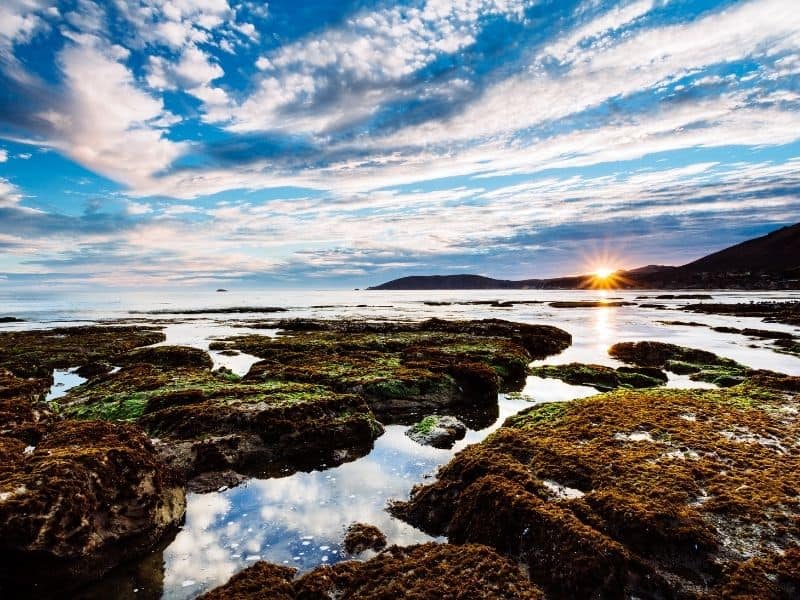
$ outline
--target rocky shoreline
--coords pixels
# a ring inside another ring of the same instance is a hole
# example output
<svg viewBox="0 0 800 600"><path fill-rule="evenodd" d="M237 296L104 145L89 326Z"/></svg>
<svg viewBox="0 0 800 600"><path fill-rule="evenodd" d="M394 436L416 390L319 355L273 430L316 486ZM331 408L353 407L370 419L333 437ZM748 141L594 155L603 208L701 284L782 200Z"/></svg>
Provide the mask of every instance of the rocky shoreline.
<svg viewBox="0 0 800 600"><path fill-rule="evenodd" d="M496 408L498 391L522 388L530 360L561 351L570 344L570 335L553 327L518 324L499 320L458 322L432 320L415 324L390 323L285 321L282 328L291 334L276 339L259 335L238 336L217 342L217 349L248 352L261 358L244 378L222 369L214 371L208 353L189 347L157 345L166 339L158 328L101 326L0 333L0 415L3 419L0 442L4 463L0 484L0 591L46 597L54 589L71 589L98 578L118 564L145 555L180 525L185 507L185 490L201 492L236 484L251 476L284 476L295 471L333 466L367 454L386 423L418 419L430 410L475 419ZM53 369L76 369L89 379L53 402L43 400L53 381Z"/></svg>
<svg viewBox="0 0 800 600"><path fill-rule="evenodd" d="M621 390L567 403L540 405L509 419L504 426L482 443L468 447L439 471L436 483L413 489L410 500L393 505L393 513L432 534L446 536L451 543L482 543L526 566L531 578L551 598L589 597L700 598L737 597L794 598L800 590L800 492L798 439L799 427L796 377L785 386L782 379L771 389L750 381L722 390Z"/></svg>
<svg viewBox="0 0 800 600"><path fill-rule="evenodd" d="M217 368L204 350L163 344L165 336L157 326L94 326L0 333L0 594L47 598L73 590L163 546L182 524L187 490L200 493L240 483L250 477L282 477L294 472L335 466L368 454L387 424L409 425L408 435L419 443L448 448L470 428L484 427L496 418L498 393L521 390L529 374L591 386L604 393L567 403L539 404L512 417L485 441L467 447L441 468L435 481L392 505L391 513L430 534L447 536L449 543L386 548L382 533L366 523L352 525L352 556L366 549L372 554L296 576L295 570L259 561L206 598L387 598L735 597L763 593L761 597L792 598L800 589L796 566L800 560L800 378L751 368L708 352L660 342L619 343L608 351L626 366L571 364L530 368L530 362L561 352L571 344L570 335L559 328L500 320L396 322L390 321L283 319L270 323L281 335L236 335L215 341L211 347L217 353L245 353L258 358L244 377ZM77 369L87 380L56 400L44 401L56 369ZM670 372L715 385L711 390L664 389Z"/></svg>

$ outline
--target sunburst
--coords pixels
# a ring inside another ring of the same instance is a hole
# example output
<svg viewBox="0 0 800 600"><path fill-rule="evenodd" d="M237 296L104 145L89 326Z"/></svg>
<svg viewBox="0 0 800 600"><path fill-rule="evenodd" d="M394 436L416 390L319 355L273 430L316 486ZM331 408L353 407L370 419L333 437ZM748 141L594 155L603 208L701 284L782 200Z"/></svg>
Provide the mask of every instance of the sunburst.
<svg viewBox="0 0 800 600"><path fill-rule="evenodd" d="M586 251L583 257L585 267L583 272L588 274L582 279L581 288L603 290L615 289L627 286L630 282L624 271L617 266L626 262L617 254L605 247Z"/></svg>

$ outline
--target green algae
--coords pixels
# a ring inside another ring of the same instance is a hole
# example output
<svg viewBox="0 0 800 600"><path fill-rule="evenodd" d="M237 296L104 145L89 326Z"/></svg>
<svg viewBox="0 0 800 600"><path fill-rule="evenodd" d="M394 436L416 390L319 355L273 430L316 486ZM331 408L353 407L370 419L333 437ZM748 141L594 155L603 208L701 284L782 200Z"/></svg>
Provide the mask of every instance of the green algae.
<svg viewBox="0 0 800 600"><path fill-rule="evenodd" d="M506 421L504 426L519 428L525 428L543 425L552 424L566 413L567 407L565 403L557 402L551 403L544 403L525 410L510 417Z"/></svg>
<svg viewBox="0 0 800 600"><path fill-rule="evenodd" d="M413 489L410 501L393 505L392 513L433 535L447 535L451 543L485 543L527 566L532 580L541 585L550 597L723 597L741 566L757 570L751 584L737 577L744 597L759 597L762 580L772 580L784 555L796 556L800 530L800 456L791 449L800 435L800 423L794 401L781 391L746 383L724 389L704 390L663 389L619 390L569 402L539 405L512 417L485 441L466 448L438 473L435 483ZM571 497L554 495L553 486L571 489Z"/></svg>
<svg viewBox="0 0 800 600"><path fill-rule="evenodd" d="M66 416L78 419L87 420L124 421L135 421L144 413L148 400L147 395L143 393L136 393L129 396L124 396L120 398L110 397L104 400L88 404L82 404L64 409L62 413Z"/></svg>
<svg viewBox="0 0 800 600"><path fill-rule="evenodd" d="M530 368L529 374L540 377L559 379L572 385L585 385L594 387L601 391L607 391L618 388L644 388L661 386L666 382L667 378L665 374L653 368L644 368L640 370L624 367L617 369L601 365L571 363L560 365L548 365Z"/></svg>
<svg viewBox="0 0 800 600"><path fill-rule="evenodd" d="M661 342L646 341L644 342L626 342L613 345L609 350L610 355L629 364L660 368L679 374L689 374L690 379L714 384L720 387L732 387L746 382L763 387L791 392L800 391L800 378L764 370L751 369L731 359L718 356L710 352Z"/></svg>
<svg viewBox="0 0 800 600"><path fill-rule="evenodd" d="M53 369L70 368L100 361L112 363L133 349L164 341L166 336L158 329L146 327L79 326L46 330L18 331L0 332L0 365L23 377L51 377Z"/></svg>
<svg viewBox="0 0 800 600"><path fill-rule="evenodd" d="M431 415L426 417L411 427L411 431L416 434L426 435L432 431L438 424L441 418L437 415Z"/></svg>

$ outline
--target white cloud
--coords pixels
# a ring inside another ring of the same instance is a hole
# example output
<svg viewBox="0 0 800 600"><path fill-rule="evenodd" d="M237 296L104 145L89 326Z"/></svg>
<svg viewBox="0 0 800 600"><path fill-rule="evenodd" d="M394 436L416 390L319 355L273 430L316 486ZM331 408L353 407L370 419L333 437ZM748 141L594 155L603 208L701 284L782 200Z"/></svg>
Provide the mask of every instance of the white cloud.
<svg viewBox="0 0 800 600"><path fill-rule="evenodd" d="M149 214L153 212L153 210L150 205L143 203L131 201L127 201L125 207L126 212L128 215L135 216Z"/></svg>
<svg viewBox="0 0 800 600"><path fill-rule="evenodd" d="M595 39L629 24L652 10L655 4L654 0L641 0L612 8L607 12L585 24L576 28L549 46L545 48L544 53L562 62L566 62L577 57L580 51L579 45L587 40ZM609 43L609 40L597 41L593 44L597 46L601 43Z"/></svg>
<svg viewBox="0 0 800 600"><path fill-rule="evenodd" d="M762 0L743 3L690 23L644 29L627 36L622 36L613 44L566 50L557 43L550 47L570 62L567 72L552 75L544 65L550 53L534 57L528 69L501 82L488 90L461 113L449 119L408 128L383 140L383 144L394 145L440 143L506 134L571 115L599 105L608 99L650 89L671 78L680 77L704 66L728 62L750 56L766 56L786 49L787 45L799 41L800 15L793 3L786 0ZM596 30L607 26L590 24L579 29L578 34L566 34L567 41L578 41L583 38L585 29Z"/></svg>
<svg viewBox="0 0 800 600"><path fill-rule="evenodd" d="M8 153L5 149L1 148L0 149L0 163L6 162L8 159Z"/></svg>
<svg viewBox="0 0 800 600"><path fill-rule="evenodd" d="M14 206L18 204L22 198L22 195L19 189L7 179L0 177L0 208L5 207Z"/></svg>
<svg viewBox="0 0 800 600"><path fill-rule="evenodd" d="M161 129L150 122L160 123L169 114L164 108L162 101L147 94L139 88L130 71L121 61L126 55L126 51L118 46L109 46L99 38L83 35L76 38L77 42L67 46L59 55L59 63L64 74L64 99L59 107L40 115L41 119L49 123L53 132L52 144L79 162L100 173L132 186L140 185L154 174L164 169L185 150L186 145L166 139Z"/></svg>
<svg viewBox="0 0 800 600"><path fill-rule="evenodd" d="M0 54L5 53L15 44L28 42L35 34L48 26L46 20L40 15L56 4L55 0L4 0L0 5Z"/></svg>
<svg viewBox="0 0 800 600"><path fill-rule="evenodd" d="M520 18L524 7L531 3L526 0L472 0L461 2L428 0L422 8L392 8L356 14L340 27L329 29L318 35L289 44L266 56L260 57L256 64L265 74L256 91L232 112L233 122L229 127L233 131L251 131L277 129L323 134L328 127L368 116L383 102L399 93L386 84L399 82L432 62L440 53L454 53L472 43L478 30L478 18L489 15L504 15L510 18ZM315 100L332 94L339 97L324 107L316 107ZM305 104L309 111L294 117L287 117L285 109L300 112Z"/></svg>

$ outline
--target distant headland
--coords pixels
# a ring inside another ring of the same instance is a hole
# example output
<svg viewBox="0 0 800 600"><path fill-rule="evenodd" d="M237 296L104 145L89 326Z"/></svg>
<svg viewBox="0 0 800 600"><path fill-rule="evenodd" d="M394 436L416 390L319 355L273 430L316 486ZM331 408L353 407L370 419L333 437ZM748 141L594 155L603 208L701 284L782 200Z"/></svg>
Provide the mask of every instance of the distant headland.
<svg viewBox="0 0 800 600"><path fill-rule="evenodd" d="M798 223L724 249L682 266L650 265L635 269L615 272L612 277L603 277L601 281L596 274L543 279L510 280L498 279L472 274L407 276L366 289L373 290L427 290L524 289L579 289L603 287L623 289L742 289L765 290L800 289L800 223Z"/></svg>

